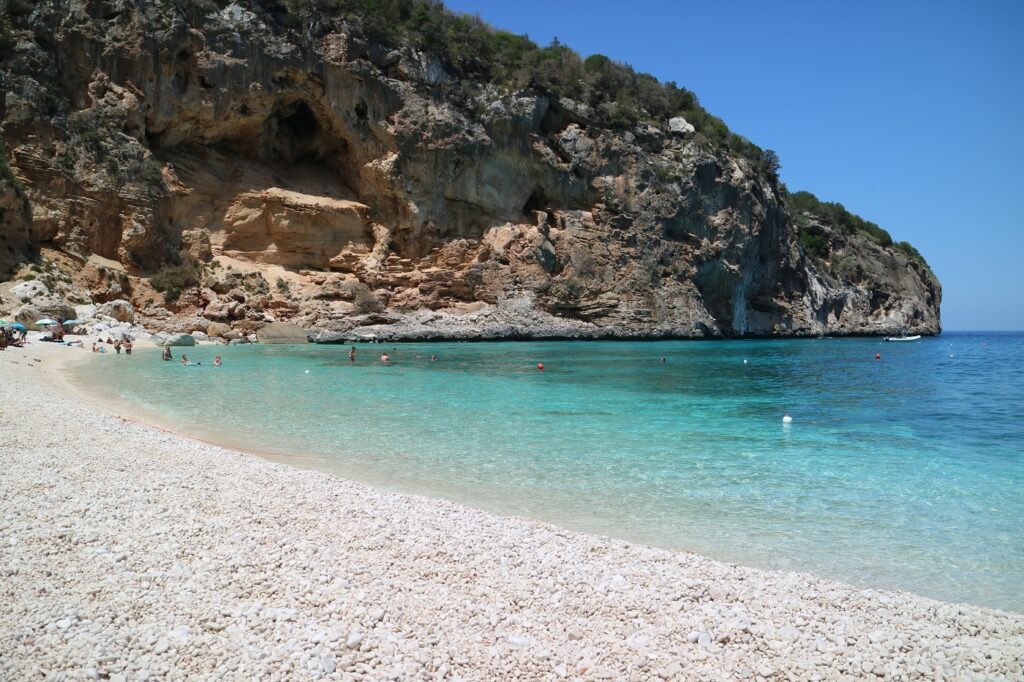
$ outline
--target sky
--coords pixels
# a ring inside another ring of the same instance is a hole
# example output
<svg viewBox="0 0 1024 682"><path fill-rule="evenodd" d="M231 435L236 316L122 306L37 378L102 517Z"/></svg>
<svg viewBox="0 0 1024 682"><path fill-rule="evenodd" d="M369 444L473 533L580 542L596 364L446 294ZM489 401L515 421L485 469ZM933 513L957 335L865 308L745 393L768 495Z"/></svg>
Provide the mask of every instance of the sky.
<svg viewBox="0 0 1024 682"><path fill-rule="evenodd" d="M943 285L942 322L945 330L1024 330L1024 2L1017 0L807 2L631 0L445 0L450 10L475 14L496 27L522 34L545 46L555 37L585 56L598 52L696 92L704 107L763 148L776 150L782 161L781 177L791 191L808 189L824 201L839 201L853 212L886 228L896 241L909 240L925 256Z"/></svg>

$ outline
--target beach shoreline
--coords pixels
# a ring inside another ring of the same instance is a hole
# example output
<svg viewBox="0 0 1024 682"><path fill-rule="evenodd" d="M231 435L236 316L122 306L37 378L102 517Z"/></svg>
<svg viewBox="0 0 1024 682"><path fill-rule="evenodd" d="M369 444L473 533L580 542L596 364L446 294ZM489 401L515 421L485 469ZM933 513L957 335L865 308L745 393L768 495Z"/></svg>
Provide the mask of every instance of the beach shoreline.
<svg viewBox="0 0 1024 682"><path fill-rule="evenodd" d="M7 605L0 612L0 676L14 678L62 673L72 679L125 676L250 678L275 675L333 679L664 679L893 677L899 679L1021 678L1024 649L1024 614L939 602L907 593L863 590L807 574L764 571L563 529L530 519L498 516L436 499L396 493L235 451L118 414L121 407L82 392L61 375L68 362L89 362L91 353L39 344L0 353L3 521L0 525L0 568Z"/></svg>

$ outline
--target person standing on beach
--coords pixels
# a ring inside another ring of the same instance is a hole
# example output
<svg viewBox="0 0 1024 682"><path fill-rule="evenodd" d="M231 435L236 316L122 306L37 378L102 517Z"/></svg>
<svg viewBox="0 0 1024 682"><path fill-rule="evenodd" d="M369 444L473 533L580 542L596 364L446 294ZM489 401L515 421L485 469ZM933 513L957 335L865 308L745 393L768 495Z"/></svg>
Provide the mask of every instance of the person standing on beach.
<svg viewBox="0 0 1024 682"><path fill-rule="evenodd" d="M131 355L133 346L131 339L130 338L125 340L124 347L126 355L129 356Z"/></svg>
<svg viewBox="0 0 1024 682"><path fill-rule="evenodd" d="M349 351L348 354L348 358L351 362L355 362L356 351L355 346L352 346Z"/></svg>
<svg viewBox="0 0 1024 682"><path fill-rule="evenodd" d="M117 340L114 344L114 347L116 354L120 355L122 347L121 341Z"/></svg>

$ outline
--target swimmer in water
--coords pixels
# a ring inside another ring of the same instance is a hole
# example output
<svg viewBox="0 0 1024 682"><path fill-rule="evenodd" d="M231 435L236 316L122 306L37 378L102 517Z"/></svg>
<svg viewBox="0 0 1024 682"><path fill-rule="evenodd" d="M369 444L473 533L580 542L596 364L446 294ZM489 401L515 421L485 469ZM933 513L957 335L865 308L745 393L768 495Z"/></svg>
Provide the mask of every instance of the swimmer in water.
<svg viewBox="0 0 1024 682"><path fill-rule="evenodd" d="M380 357L380 361L383 363L387 363L390 361L390 357L387 353L383 353Z"/></svg>
<svg viewBox="0 0 1024 682"><path fill-rule="evenodd" d="M431 362L436 362L438 358L437 358L436 354L431 356Z"/></svg>
<svg viewBox="0 0 1024 682"><path fill-rule="evenodd" d="M186 366L190 364L185 354L182 354L181 358L181 362L182 366Z"/></svg>
<svg viewBox="0 0 1024 682"><path fill-rule="evenodd" d="M351 362L355 362L356 351L355 346L352 346L348 352L348 358Z"/></svg>
<svg viewBox="0 0 1024 682"><path fill-rule="evenodd" d="M217 356L214 358L213 365L214 367L218 367L222 366L222 361L221 356Z"/></svg>

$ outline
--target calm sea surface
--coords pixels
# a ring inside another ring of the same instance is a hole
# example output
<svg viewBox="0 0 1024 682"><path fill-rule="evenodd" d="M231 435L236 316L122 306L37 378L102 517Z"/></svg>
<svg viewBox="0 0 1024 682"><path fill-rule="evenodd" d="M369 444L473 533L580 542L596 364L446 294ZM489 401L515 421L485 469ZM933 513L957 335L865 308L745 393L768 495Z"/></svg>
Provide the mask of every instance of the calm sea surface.
<svg viewBox="0 0 1024 682"><path fill-rule="evenodd" d="M133 357L107 356L73 369L72 379L184 433L266 453L272 458L396 490L446 498L500 513L528 516L570 527L766 568L808 571L866 587L901 588L932 597L1024 611L1024 333L951 333L902 345L866 339L703 342L571 342L360 345L353 365L342 346L255 346L178 348L202 366L160 362L158 351L138 351ZM394 363L383 367L377 358L386 348ZM209 366L216 353L224 357L224 367Z"/></svg>

